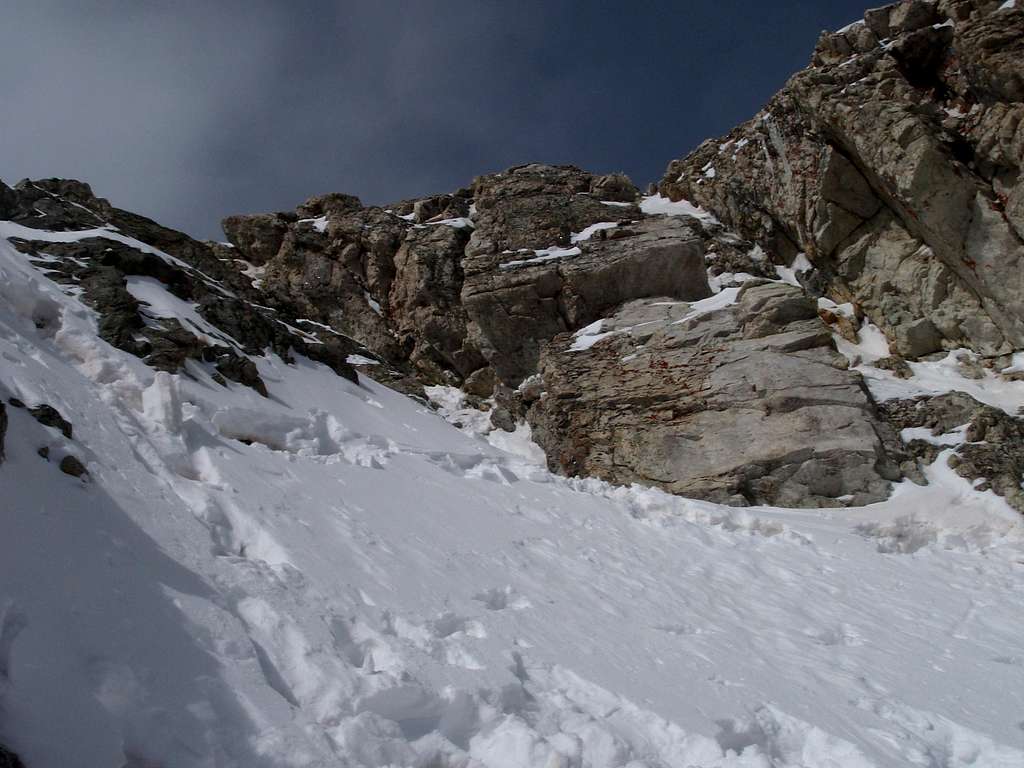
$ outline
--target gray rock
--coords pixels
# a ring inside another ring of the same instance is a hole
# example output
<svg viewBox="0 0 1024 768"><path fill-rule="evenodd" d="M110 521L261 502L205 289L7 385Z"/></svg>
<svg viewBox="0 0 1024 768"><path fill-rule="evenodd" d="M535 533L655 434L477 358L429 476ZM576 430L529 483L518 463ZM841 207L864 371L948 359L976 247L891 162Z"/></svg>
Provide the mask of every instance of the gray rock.
<svg viewBox="0 0 1024 768"><path fill-rule="evenodd" d="M229 241L237 250L241 257L255 265L263 265L274 257L280 249L291 222L295 219L279 213L270 214L238 215L225 218L221 225Z"/></svg>
<svg viewBox="0 0 1024 768"><path fill-rule="evenodd" d="M5 441L8 423L8 418L5 404L0 401L0 464L5 460Z"/></svg>
<svg viewBox="0 0 1024 768"><path fill-rule="evenodd" d="M865 23L822 36L811 67L795 75L761 113L723 139L706 142L688 157L671 163L659 188L664 195L700 204L743 237L759 242L775 262L788 264L798 250L806 253L817 269L822 291L837 301L852 301L887 334L902 355L925 354L936 349L934 328L941 348L966 346L991 357L1024 347L1024 176L1021 172L1024 144L1024 10L998 11L993 2L909 0L865 13ZM710 162L718 170L713 179L702 173Z"/></svg>
<svg viewBox="0 0 1024 768"><path fill-rule="evenodd" d="M611 231L616 236L578 243L578 251L553 259L531 252L481 255L464 260L465 280L461 298L470 320L469 334L502 382L513 388L536 370L542 344L560 333L579 328L602 317L607 310L635 298L657 296L694 300L710 295L699 235L682 219L657 217Z"/></svg>
<svg viewBox="0 0 1024 768"><path fill-rule="evenodd" d="M511 412L505 408L501 407L496 407L491 411L490 418L490 423L496 428L509 433L514 432L516 428L515 420Z"/></svg>
<svg viewBox="0 0 1024 768"><path fill-rule="evenodd" d="M817 316L816 303L795 287L778 284L749 284L735 306L688 320L688 304L664 300L632 302L621 309L600 330L616 331L583 351L572 351L573 337L561 336L545 348L541 366L546 395L532 406L528 416L552 469L572 475L595 476L616 483L644 482L675 493L731 504L776 504L786 506L842 506L883 500L898 473L879 436L887 428L877 420L859 375L840 366L828 329Z"/></svg>
<svg viewBox="0 0 1024 768"><path fill-rule="evenodd" d="M590 192L597 200L615 202L635 202L639 196L639 191L627 175L619 173L614 173L598 177L592 180L590 186Z"/></svg>
<svg viewBox="0 0 1024 768"><path fill-rule="evenodd" d="M942 346L942 336L931 320L924 318L895 327L895 345L902 356L913 359L941 350Z"/></svg>
<svg viewBox="0 0 1024 768"><path fill-rule="evenodd" d="M388 303L395 330L413 365L431 380L443 380L442 371L453 371L461 380L484 366L487 362L467 337L468 317L461 303L463 281L462 258L470 234L466 229L442 225L410 230L395 256L395 277L392 282Z"/></svg>
<svg viewBox="0 0 1024 768"><path fill-rule="evenodd" d="M983 482L985 489L991 488L1017 510L1024 513L1024 492L1020 489L1024 475L1024 419L1010 416L1004 412L981 403L964 393L954 392L943 395L906 400L887 401L879 405L880 416L897 431L909 428L928 428L934 437L941 437L967 424L965 442L958 444L958 438L947 442L947 447L956 446L956 451L949 464L958 474L975 484ZM906 451L922 465L933 463L943 447L928 441L917 439L906 444Z"/></svg>
<svg viewBox="0 0 1024 768"><path fill-rule="evenodd" d="M502 173L479 177L473 183L476 226L467 251L468 256L493 256L508 250L539 249L568 245L571 233L578 232L595 223L621 221L639 217L638 208L605 205L591 193L591 187L600 182L597 178L575 167L533 164L510 169ZM617 187L609 183L609 194Z"/></svg>

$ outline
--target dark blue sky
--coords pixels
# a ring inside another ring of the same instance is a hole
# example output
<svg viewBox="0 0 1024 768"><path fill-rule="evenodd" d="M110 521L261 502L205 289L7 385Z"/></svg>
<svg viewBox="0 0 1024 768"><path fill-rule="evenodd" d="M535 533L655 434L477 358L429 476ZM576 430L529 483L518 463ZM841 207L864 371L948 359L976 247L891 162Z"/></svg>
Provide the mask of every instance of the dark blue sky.
<svg viewBox="0 0 1024 768"><path fill-rule="evenodd" d="M640 186L658 178L669 161L751 116L794 72L806 65L820 29L840 27L861 16L865 4L849 0L618 2L505 1L388 1L182 0L172 3L143 0L7 0L0 35L0 101L5 109L0 140L0 178L11 183L24 176L80 177L113 202L201 237L219 237L219 219L230 213L292 208L311 194L344 190L372 203L455 189L476 175L531 161L575 164L596 171L625 170Z"/></svg>

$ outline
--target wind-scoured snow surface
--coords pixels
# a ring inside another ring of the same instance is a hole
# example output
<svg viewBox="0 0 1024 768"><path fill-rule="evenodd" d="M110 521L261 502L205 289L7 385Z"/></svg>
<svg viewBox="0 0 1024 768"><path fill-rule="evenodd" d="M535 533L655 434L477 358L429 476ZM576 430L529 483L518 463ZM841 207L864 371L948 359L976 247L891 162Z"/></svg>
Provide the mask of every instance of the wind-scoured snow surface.
<svg viewBox="0 0 1024 768"><path fill-rule="evenodd" d="M3 396L55 406L75 427L72 441L8 405L7 458L0 468L0 742L20 755L28 768L226 766L470 766L496 768L986 766L1024 766L1024 559L1018 517L993 494L977 492L938 462L929 487L899 486L889 502L864 509L827 511L739 510L669 496L656 491L561 479L546 472L524 429L489 443L485 423L444 389L431 392L458 429L429 408L366 380L355 386L315 362L257 359L270 399L233 383L224 389L196 368L192 377L161 374L96 338L95 316L0 239L0 388ZM59 473L55 461L69 451L87 463L88 483ZM177 306L151 282L135 285L161 314Z"/></svg>

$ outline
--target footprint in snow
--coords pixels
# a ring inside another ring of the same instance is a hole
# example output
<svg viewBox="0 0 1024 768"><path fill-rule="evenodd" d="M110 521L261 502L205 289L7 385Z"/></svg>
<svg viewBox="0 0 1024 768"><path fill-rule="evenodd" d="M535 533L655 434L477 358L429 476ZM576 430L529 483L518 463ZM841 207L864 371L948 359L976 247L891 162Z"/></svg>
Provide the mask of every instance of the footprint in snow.
<svg viewBox="0 0 1024 768"><path fill-rule="evenodd" d="M516 610L523 610L532 607L530 601L522 596L516 595L509 585L502 589L493 588L474 595L473 599L483 604L486 609L493 611L499 611L507 609Z"/></svg>

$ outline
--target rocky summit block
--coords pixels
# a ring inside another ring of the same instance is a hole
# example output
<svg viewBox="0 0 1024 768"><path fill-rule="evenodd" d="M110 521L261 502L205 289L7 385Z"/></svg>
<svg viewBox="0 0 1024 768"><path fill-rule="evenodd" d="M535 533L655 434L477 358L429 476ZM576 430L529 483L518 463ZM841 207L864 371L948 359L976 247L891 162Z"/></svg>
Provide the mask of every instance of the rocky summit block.
<svg viewBox="0 0 1024 768"><path fill-rule="evenodd" d="M708 312L668 298L630 302L586 335L562 335L545 348L540 364L544 393L527 414L552 470L572 475L593 476L615 483L639 483L657 486L673 493L735 505L764 504L797 507L833 507L871 503L888 497L890 482L901 475L884 450L891 431L876 416L859 374L848 370L812 300L799 288L777 283L752 282L739 289L736 304Z"/></svg>
<svg viewBox="0 0 1024 768"><path fill-rule="evenodd" d="M994 0L907 0L867 12L863 21L821 36L811 66L793 76L760 114L722 139L708 141L686 158L671 163L659 188L663 195L700 204L741 235L762 244L776 262L788 264L800 252L805 253L819 273L813 283L837 302L853 301L889 338L895 351L910 359L946 348L969 347L989 357L1024 347L1024 9Z"/></svg>

